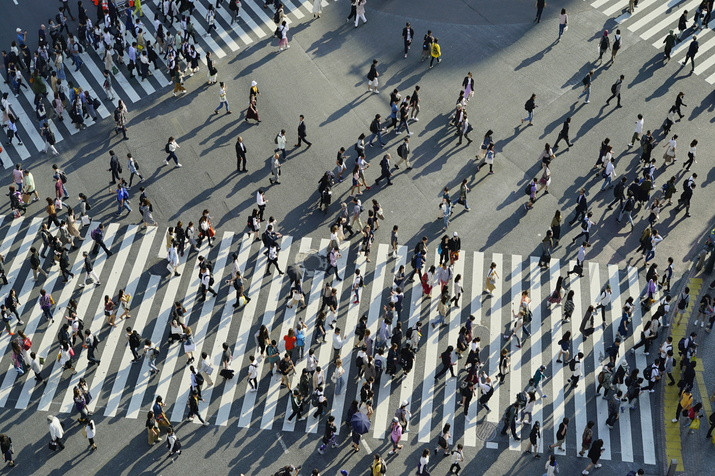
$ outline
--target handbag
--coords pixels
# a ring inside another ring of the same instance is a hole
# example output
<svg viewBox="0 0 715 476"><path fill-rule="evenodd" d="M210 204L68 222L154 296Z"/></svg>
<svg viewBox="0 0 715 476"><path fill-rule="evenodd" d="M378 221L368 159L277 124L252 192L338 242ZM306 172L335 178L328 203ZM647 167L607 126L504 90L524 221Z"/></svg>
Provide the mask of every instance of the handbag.
<svg viewBox="0 0 715 476"><path fill-rule="evenodd" d="M69 347L69 355L73 357L75 354L75 353L72 347Z"/></svg>
<svg viewBox="0 0 715 476"><path fill-rule="evenodd" d="M114 65L112 67L112 71L113 75L117 75L119 72L118 68Z"/></svg>
<svg viewBox="0 0 715 476"><path fill-rule="evenodd" d="M207 235L210 237L214 237L216 233L212 226L209 226L208 230L207 231Z"/></svg>
<svg viewBox="0 0 715 476"><path fill-rule="evenodd" d="M174 268L169 262L167 265L167 269L170 273L174 273Z"/></svg>
<svg viewBox="0 0 715 476"><path fill-rule="evenodd" d="M91 222L91 221L88 215L82 215L81 218L81 222L83 226L89 226Z"/></svg>
<svg viewBox="0 0 715 476"><path fill-rule="evenodd" d="M58 446L57 442L54 440L50 440L49 444L48 446L50 450L55 451L57 450L57 446Z"/></svg>
<svg viewBox="0 0 715 476"><path fill-rule="evenodd" d="M689 429L695 430L699 430L700 426L700 419L699 417L695 417L691 422L689 426Z"/></svg>

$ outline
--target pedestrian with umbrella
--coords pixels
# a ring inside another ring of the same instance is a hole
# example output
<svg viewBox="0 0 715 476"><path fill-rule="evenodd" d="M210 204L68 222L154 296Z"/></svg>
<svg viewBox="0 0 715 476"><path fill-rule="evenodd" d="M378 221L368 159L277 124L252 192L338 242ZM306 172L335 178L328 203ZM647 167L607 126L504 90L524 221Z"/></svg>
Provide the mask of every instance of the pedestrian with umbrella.
<svg viewBox="0 0 715 476"><path fill-rule="evenodd" d="M365 413L358 411L352 415L350 421L351 429L352 447L355 452L359 451L359 446L361 439L361 435L368 433L370 429L371 424L369 419Z"/></svg>

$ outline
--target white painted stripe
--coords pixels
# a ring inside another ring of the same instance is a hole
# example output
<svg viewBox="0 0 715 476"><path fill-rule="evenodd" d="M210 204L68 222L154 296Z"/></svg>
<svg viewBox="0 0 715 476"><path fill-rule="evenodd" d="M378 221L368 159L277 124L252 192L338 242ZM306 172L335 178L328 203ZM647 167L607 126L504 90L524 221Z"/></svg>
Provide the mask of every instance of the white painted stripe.
<svg viewBox="0 0 715 476"><path fill-rule="evenodd" d="M273 325L281 287L284 279L272 265L271 274L269 279L270 285L266 309L264 310L262 324L266 326L270 333L273 329ZM270 368L266 362L260 369L258 382L259 386L259 392L247 392L244 398L239 423L239 427L249 427L251 423L253 410L254 410L257 393L259 393L262 379L260 376L263 371L263 367ZM283 236L280 246L281 251L278 257L279 267L285 271L292 241L292 236ZM278 378L278 373L268 379L270 387L272 380ZM264 279L262 273L261 276L254 276L254 280ZM275 339L278 343L282 339L282 335Z"/></svg>
<svg viewBox="0 0 715 476"><path fill-rule="evenodd" d="M650 393L646 391L640 395L638 403L640 415L641 435L643 447L643 459L645 464L656 465L655 444L653 433L653 426ZM639 290L641 289L637 268L629 266L628 271L629 294L634 297L635 303L632 324L633 322L633 336L639 336L643 329L644 323L640 303L638 303ZM635 356L637 368L643 370L649 364L646 357L642 351L636 351ZM662 380L660 385L664 385L666 381Z"/></svg>
<svg viewBox="0 0 715 476"><path fill-rule="evenodd" d="M333 351L331 342L333 334L326 328L325 343L319 346L315 353L318 360L318 366L325 370L326 382L328 377L327 367ZM338 275L343 277L344 281L338 281L336 284L333 278L333 288L337 289L338 302L342 296L343 284L348 277L345 274L349 252L350 242L343 242L340 247L341 256L338 262ZM317 432L318 426L318 421L314 416L313 407L312 407L306 422L306 433L313 433ZM327 248L326 240L321 240L321 249ZM328 312L328 317L326 323L330 322L332 314ZM340 312L340 307L338 307L337 316ZM348 292L350 292L350 284L348 284Z"/></svg>
<svg viewBox="0 0 715 476"><path fill-rule="evenodd" d="M387 244L380 244L375 255L375 265L370 296L370 306L368 316L368 327L373 335L377 336L378 326L378 319L380 315L383 303L383 297L384 283L389 253ZM391 394L393 379L385 369L375 385L376 398L374 398L373 438L382 439L385 435L388 420L389 408L389 398ZM351 332L357 325L359 306L351 305L350 311L356 316L355 323L347 322L345 326L347 332ZM349 354L352 350L352 344L349 349L342 348L348 353L340 353L345 366L346 360L350 362ZM342 415L342 411L333 410L336 418ZM346 391L342 393L342 400L344 401ZM365 268L361 267L361 272L366 273ZM362 301L366 300L363 294Z"/></svg>
<svg viewBox="0 0 715 476"><path fill-rule="evenodd" d="M619 270L617 265L608 265L609 283L613 292L611 302L610 319L612 331L615 341L615 336L617 332L617 328L620 322L621 298L621 292L619 280ZM621 460L625 462L633 462L634 460L632 441L630 415L630 411L627 410L620 414L617 424L620 432L620 448ZM616 362L616 369L625 356L625 343L621 343L620 354ZM627 407L629 405L623 404Z"/></svg>
<svg viewBox="0 0 715 476"><path fill-rule="evenodd" d="M198 363L200 363L204 340L209 331L209 329L212 319L213 310L216 305L216 297L207 292L206 300L203 302L194 333L194 341L196 345L196 349L194 353L196 360L192 366L198 371ZM170 418L172 422L179 422L183 420L191 386L191 372L189 366L185 366L182 374L181 370L178 381L180 390L176 398ZM221 292L221 286L228 277L224 275L228 257L233 240L234 234L229 232L223 234L220 242L218 255L214 264L214 278L216 286ZM199 402L199 406L206 406L210 403L210 399L208 402ZM230 269L228 276L230 278Z"/></svg>
<svg viewBox="0 0 715 476"><path fill-rule="evenodd" d="M483 281L484 271L483 266L484 256L482 252L474 252L473 257L471 279L471 294L470 315L475 316L474 326L481 325L482 311L482 297L481 292L484 286ZM477 445L476 424L476 418L479 406L476 400L481 397L481 391L478 391L470 406L468 414L465 420L464 429L464 446L473 447ZM462 302L466 302L466 292L464 297ZM466 260L466 251L464 254Z"/></svg>
<svg viewBox="0 0 715 476"><path fill-rule="evenodd" d="M50 351L56 337L58 330L63 322L63 313L74 291L75 279L78 279L83 260L82 253L86 251L90 251L93 244L89 233L86 233L84 242L78 251L72 270L76 276L64 286L53 310L54 324L45 322L37 299L32 314L25 329L25 333L34 343L37 356L45 358L45 377L47 377L47 366L54 372L57 365L56 355ZM36 382L32 379L26 379L15 407L21 409L27 408ZM119 225L114 224L108 226L105 230L105 245L109 248L113 242ZM43 288L51 294L61 276L58 268L52 278L45 282ZM77 315L82 316L88 304L87 291L84 290L78 300ZM42 321L47 324L39 346L34 334ZM100 257L94 263L95 272L99 275L106 259L106 254L102 253ZM44 390L52 384L56 386L59 376L54 381L49 378ZM89 229L93 229L98 226L98 222L92 222Z"/></svg>
<svg viewBox="0 0 715 476"><path fill-rule="evenodd" d="M18 120L18 126L22 125L22 129L18 127L18 133L21 141L25 144L29 137L37 150L42 150L44 147L44 143L37 130L35 121L30 119L21 106L19 100L15 98L9 87L4 81L0 81L0 92L4 93L8 93L8 98L12 110L16 113ZM19 146L15 138L12 143L23 159L29 157L29 153L23 157L22 149L24 146Z"/></svg>
<svg viewBox="0 0 715 476"><path fill-rule="evenodd" d="M499 359L501 348L501 336L502 283L503 277L502 254L496 253L492 255L492 260L496 265L496 270L499 277L496 281L493 297L487 297L491 311L488 316L483 317L490 319L489 332L489 355L488 372L492 377L494 391L490 401L496 403L490 406L492 411L488 412L486 416L487 421L494 424L498 423L502 414L499 405L500 401L501 385L499 385L496 376L499 370Z"/></svg>
<svg viewBox="0 0 715 476"><path fill-rule="evenodd" d="M230 30L238 34L240 39L243 43L247 45L253 42L252 38L239 26L240 13L235 24L231 24L231 15L226 8L222 8L217 9L217 14L223 18L229 25Z"/></svg>
<svg viewBox="0 0 715 476"><path fill-rule="evenodd" d="M139 101L140 95L136 92L134 87L130 83L123 70L120 68L117 74L112 74L113 80L113 85L118 85L132 103ZM80 55L85 64L91 71L93 67L99 71L86 51ZM123 52L122 61L128 61L128 57L125 52ZM92 74L96 77L96 72L92 70ZM103 84L103 80L99 84ZM116 89L116 86L113 88Z"/></svg>
<svg viewBox="0 0 715 476"><path fill-rule="evenodd" d="M93 92L93 96L100 99L106 97L106 93L102 85L104 84L104 80L103 71L104 67L103 63L101 69L90 59L83 64L87 67L87 69L94 79L101 86L101 93L92 90L89 83L85 78L81 70L78 72L72 72L73 77L77 81L78 85L84 89L88 89ZM112 113L105 107L103 102L99 109L97 111L103 119L110 116ZM113 86L111 90L116 102L119 97L119 95ZM89 56L86 52L85 55Z"/></svg>
<svg viewBox="0 0 715 476"><path fill-rule="evenodd" d="M299 7L302 5L299 2L295 3L291 0L286 0L282 3L284 3L286 10L289 15L294 15L297 19L301 19L305 16Z"/></svg>
<svg viewBox="0 0 715 476"><path fill-rule="evenodd" d="M61 133L57 129L51 119L48 119L48 123L52 132L53 132L55 136L56 142L60 142L64 139ZM29 104L34 105L34 101L35 95L29 87L28 89L20 88L24 96L27 100ZM36 132L43 144L43 148L38 148L38 150L42 150L44 147L44 141L39 133L40 128L39 125L39 121L36 117L36 113L33 111L31 114L35 121L36 125L33 129L33 132ZM52 89L45 81L41 76L40 81L44 84L48 92L48 98L51 93Z"/></svg>
<svg viewBox="0 0 715 476"><path fill-rule="evenodd" d="M687 4L673 8L671 14L663 15L665 11L670 8L670 4L675 4L680 3L680 0L670 0L669 4L665 5L661 5L647 13L643 18L628 27L631 31L635 31L633 27L642 20L650 21L659 18L666 17L644 32L640 32L640 37L645 40L650 38L663 30L674 29L677 31L677 26L678 20L684 10L693 11L701 1L699 0L692 0ZM691 23L689 18L688 23Z"/></svg>
<svg viewBox="0 0 715 476"><path fill-rule="evenodd" d="M8 256L8 252L12 246L18 236L18 233L25 219L23 218L16 219L12 218L12 215L8 215L3 218L3 222L6 218L10 223L2 223L3 227L9 226L8 230L4 237L2 244L0 246L0 255L2 255L6 260ZM38 231L36 229L35 233ZM41 226L41 220L40 223Z"/></svg>
<svg viewBox="0 0 715 476"><path fill-rule="evenodd" d="M211 38L212 40L213 35L216 35L234 52L238 50L239 46L224 29L218 19L218 12L225 12L226 9L222 8L214 9L215 14L217 12L217 16L214 23L217 30L211 32L207 38ZM201 2L195 2L196 9L201 15L205 19L207 14L207 10Z"/></svg>
<svg viewBox="0 0 715 476"><path fill-rule="evenodd" d="M125 288L125 292L132 296L136 296L138 284L142 276L142 272L147 263L152 245L157 233L156 227L150 227L144 236L140 238L141 244ZM105 416L115 416L130 372L132 355L128 347L123 345L125 352L120 351L122 355L121 363L114 377L114 383L105 410ZM136 302L133 298L130 306L139 307L130 322L131 327L141 335L148 319L151 308L160 280L159 276L152 276L147 285L141 302ZM111 355L116 352L123 326L119 326L119 328L112 331L107 338L101 351L101 356L97 356L101 362L96 369L93 385L102 384L112 360ZM103 319L104 309L103 300L98 307L95 319ZM99 389L96 394L92 393L93 397L98 397ZM94 398L90 405L99 399Z"/></svg>
<svg viewBox="0 0 715 476"><path fill-rule="evenodd" d="M105 340L99 355L100 362L94 370L94 377L89 385L90 393L94 398L88 405L89 411L94 412L114 354L122 332L126 326L117 323L117 327L110 331ZM142 303L132 301L137 292L137 287L148 258L152 243L152 239L146 239L141 244L140 248L136 254L136 259L125 285L122 289L133 298L129 302L130 308L137 307ZM106 282L105 292L119 286L119 280L126 266L134 239L140 227L133 225L128 228L125 243L131 235L130 247L121 250L115 261L119 265L114 267ZM100 301L90 327L96 332L105 325L104 309L103 302ZM72 386L88 371L86 353L82 353L78 361L77 368L85 368L85 370L80 370L73 376L71 384ZM72 400L71 391L67 391L63 404L63 411L71 412ZM127 323L140 333L141 329L135 327L136 314L130 314L133 318L122 323ZM148 312L142 308L133 310ZM110 295L115 295L113 291ZM119 396L121 399L121 390Z"/></svg>
<svg viewBox="0 0 715 476"><path fill-rule="evenodd" d="M421 405L418 426L418 441L421 443L426 443L430 441L431 430L432 426L432 418L436 388L435 378L438 361L441 370L442 363L440 359L441 349L438 348L439 340L439 329L432 328L432 321L437 318L437 314L438 297L430 299L424 296L424 299L429 301L429 317L423 328L426 335L426 342L423 346L425 359L422 386ZM439 254L435 252L433 262L430 264L438 265L439 261ZM443 376L444 380L451 378L451 374L448 373ZM426 259L425 268L429 267Z"/></svg>
<svg viewBox="0 0 715 476"><path fill-rule="evenodd" d="M203 397L207 404L199 410L202 417L206 420L209 418L208 411L212 398L213 391L218 384L219 374L222 364L222 355L223 349L222 344L228 341L228 336L236 309L232 307L235 302L235 292L232 284L223 283L228 287L228 292L221 315L216 332L213 350L205 349L208 355L208 359L212 364L214 371L210 378L214 381L214 384L205 388L202 392ZM239 269L242 275L244 274L246 259L250 250L252 239L252 235L243 233L238 252L238 257ZM228 280L231 276L230 272L233 268L233 263L232 258L230 260L231 264L227 265L229 270ZM230 234L232 240L234 235L231 231L224 235ZM223 387L225 392L226 386Z"/></svg>
<svg viewBox="0 0 715 476"><path fill-rule="evenodd" d="M532 321L529 326L531 333L531 337L529 337L531 353L531 369L530 376L533 376L542 364L543 360L542 351L542 338L543 330L540 304L542 299L541 294L541 271L538 265L539 258L534 256L530 256L529 267L530 284L529 289L529 296L531 300ZM544 424L544 420L541 413L544 405L534 405L533 416L534 421L540 421ZM543 436L546 432L542 425L542 439L539 440L538 447L539 454L543 452ZM555 432L560 422L554 420L553 423ZM510 395L510 400L515 396Z"/></svg>
<svg viewBox="0 0 715 476"><path fill-rule="evenodd" d="M422 299L421 298L421 290L419 285L411 285L410 296L409 313L407 323L407 328L414 327L420 319ZM412 394L414 382L414 378L417 371L416 358L415 360L412 371L402 378L400 385L400 404L404 401L408 402L406 409L411 414L413 409L412 400ZM405 264L407 260L408 246L399 246L398 251L397 266ZM407 297L406 286L406 279L403 285L403 291ZM404 299L403 306L408 307ZM412 419L410 419L410 427L412 424Z"/></svg>
<svg viewBox="0 0 715 476"><path fill-rule="evenodd" d="M233 367L238 369L235 378L225 382L221 401L216 420L217 425L223 426L227 424L231 408L235 398L235 394L239 379L239 375L243 373L243 361L244 353L248 350L251 328L256 310L259 293L262 288L262 283L267 263L267 258L261 251L256 261L250 285L246 281L244 272L244 279L245 295L252 300L238 310L240 314L240 326L233 352ZM250 247L242 248L239 261L244 267L250 255ZM244 393L248 388L247 384Z"/></svg>
<svg viewBox="0 0 715 476"><path fill-rule="evenodd" d="M609 2L611 0L596 0L591 3L591 5L592 7L597 9L602 6Z"/></svg>
<svg viewBox="0 0 715 476"><path fill-rule="evenodd" d="M517 343L515 338L504 344L509 350L511 358L512 369L508 377L509 389L509 402L517 394L523 390L521 374L522 374L522 361L526 347L526 336L522 328L521 335L523 349L516 348ZM506 310L507 315L510 322L514 320L513 313L514 309L518 312L519 308L514 304L520 302L522 287L522 256L518 255L511 255L512 267L509 280L511 287L511 307ZM519 441L509 438L509 449L516 451L521 450L521 445ZM532 354L530 360L541 360ZM519 426L517 424L517 435L520 431ZM537 406L540 406L541 402L537 401ZM521 415L517 414L517 421ZM506 284L506 271L504 278ZM503 330L502 325L498 329ZM538 306L535 299L534 304ZM510 334L511 325L508 331Z"/></svg>
<svg viewBox="0 0 715 476"><path fill-rule="evenodd" d="M103 292L111 297L115 295L119 280L136 233L137 226L131 226L126 232L109 277L106 278ZM82 294L82 300L78 305L77 316L85 316L85 328L98 332L104 324L103 305L100 301L97 313L92 320L87 319L89 302L96 291L97 286L89 286L91 292ZM72 388L79 383L79 379L85 375L87 364L86 353L77 352L74 364L76 372L69 378L68 389L60 411L68 413L72 411ZM42 411L49 411L58 385L64 371L59 365L54 365L38 407ZM92 385L89 393L94 397L93 401L96 402L100 390ZM106 340L104 349L111 343L111 334ZM117 327L111 333L121 333L121 326ZM108 358L105 367L109 366Z"/></svg>
<svg viewBox="0 0 715 476"><path fill-rule="evenodd" d="M561 348L558 343L562 338L565 332L562 322L562 309L561 305L552 304L550 312L550 320L544 319L544 328L552 328L551 347L551 353L547 356L551 361L551 390L548 396L552 396L552 404L553 420L555 424L562 421L565 416L565 395L564 388L565 380L564 375L568 372L567 360L562 359L562 363L556 362ZM544 297L548 299L555 290L558 279L561 273L560 265L560 261L556 259L551 259L549 271L550 273L550 285L548 291ZM549 366L546 360L543 364ZM550 386L544 385L545 389ZM569 354L569 359L573 356Z"/></svg>
<svg viewBox="0 0 715 476"><path fill-rule="evenodd" d="M14 167L14 163L10 156L6 150L5 148L0 146L0 163L1 163L4 170L9 171L7 170L12 170Z"/></svg>
<svg viewBox="0 0 715 476"><path fill-rule="evenodd" d="M611 460L611 453L610 432L605 422L608 414L607 405L607 401L600 397L595 395L595 402L597 409L597 431L595 431L604 442L604 451L602 454L602 459L607 460ZM600 310L593 314L594 327L595 329L590 338L593 344L593 350L591 354L593 359L594 369L594 374L596 378L602 367L600 357L605 354L604 344L603 340L604 336ZM588 262L588 269L590 297L590 301L595 307L595 303L601 292L601 282L598 263L594 262ZM597 377L594 381L594 385L597 389L598 381ZM608 395L612 395L611 391Z"/></svg>
<svg viewBox="0 0 715 476"><path fill-rule="evenodd" d="M166 288L164 296L160 307L161 311L156 320L151 338L152 343L159 345L166 331L173 305L176 300L176 296L181 282L181 278L171 277L166 275L164 276L159 276L161 286ZM134 419L138 417L140 409L143 403L144 396L152 380L149 374L149 363L147 359L144 359L136 382L133 388L132 396L127 409L126 417ZM180 263L177 268L177 272L194 274L194 268L185 266L184 258L179 257ZM183 345L174 343L174 359L178 358L179 348ZM165 280L169 283L161 284L161 280ZM173 351L170 347L166 352L169 353ZM168 362L168 356L164 359L164 363ZM164 347L160 346L163 354ZM187 307L188 302L183 304ZM195 283L196 279L191 280Z"/></svg>
<svg viewBox="0 0 715 476"><path fill-rule="evenodd" d="M457 402L461 397L457 392L457 384L458 378L448 378L445 383L445 393L443 399L442 421L440 430L448 423L453 432L455 428L454 419ZM456 347L459 331L461 324L461 308L455 308L450 305L448 338L448 342ZM453 265L454 277L458 274L464 275L464 264L463 260L459 260ZM458 360L454 367L455 374L459 375L458 369L460 361ZM460 413L460 417L464 412L463 407L459 407ZM451 443L454 444L454 437Z"/></svg>
<svg viewBox="0 0 715 476"><path fill-rule="evenodd" d="M264 13L262 19L258 12L262 13L262 9L252 3L254 2L247 1L242 2L244 14L241 17L251 29L252 32L256 34L260 39L266 36L264 29L271 33L276 30L276 26L271 19L268 19ZM260 25L253 20L251 16L248 15L249 11L262 20L259 20Z"/></svg>
<svg viewBox="0 0 715 476"><path fill-rule="evenodd" d="M324 275L323 271L316 271L313 276L311 289L304 317L304 322L308 328L305 332L305 345L304 358L298 360L295 366L296 373L291 382L291 388L295 388L300 379L303 370L306 366L306 359L312 343L313 335L317 313L321 299ZM292 412L292 404L289 396L286 403L286 412L283 424L282 431L294 431L297 419L289 421L288 418ZM324 254L327 248L322 248L319 253ZM327 247L328 240L322 240Z"/></svg>
<svg viewBox="0 0 715 476"><path fill-rule="evenodd" d="M116 374L114 383L104 413L105 416L113 417L117 414L122 395L126 389L126 385L132 366L131 361L133 357L128 347L125 348L119 368ZM147 321L161 280L161 276L151 275L144 291L143 299L135 320L133 328L141 334ZM159 346L160 342L156 342L152 340L152 344ZM130 385L130 389L133 391L135 387Z"/></svg>
<svg viewBox="0 0 715 476"><path fill-rule="evenodd" d="M262 415L261 420L260 428L266 430L272 429L273 422L279 398L286 394L288 397L288 401L290 401L291 386L285 389L280 387L281 380L279 377L271 379L269 388L266 394L266 398ZM285 342L282 337L288 334L289 329L295 328L296 312L296 307L288 308L286 303L281 297L276 300L284 306L284 317L281 328L278 335L278 341L282 359L285 352ZM310 248L311 238L302 237L298 251L301 255L307 252ZM297 348L293 352L294 358L293 363L297 354ZM297 376L298 380L301 377ZM289 377L289 384L291 383Z"/></svg>
<svg viewBox="0 0 715 476"><path fill-rule="evenodd" d="M601 10L605 15L610 16L617 12L623 12L627 13L628 3L620 0L613 4L612 4ZM599 7L594 7L597 8Z"/></svg>
<svg viewBox="0 0 715 476"><path fill-rule="evenodd" d="M699 51L699 55L696 55L696 60L695 74L701 74L714 65L715 65L715 54L711 54L703 59L702 54L704 52L710 51L711 48L715 47L715 35L703 43L700 44ZM715 28L715 19L711 24L711 28ZM713 30L708 30L709 33Z"/></svg>
<svg viewBox="0 0 715 476"><path fill-rule="evenodd" d="M573 299L574 309L569 325L572 333L572 347L574 356L581 352L587 355L583 343L583 336L579 331L579 327L585 309L582 309L580 280L577 276L572 277L568 276L563 280L566 284L567 294L572 290L574 291ZM577 442L576 447L577 451L581 451L581 437L587 425L588 418L587 414L586 395L585 356L581 363L581 375L576 388L571 391L573 398L575 414L574 417ZM576 261L572 260L569 264L570 269L574 268ZM572 372L569 370L569 378Z"/></svg>

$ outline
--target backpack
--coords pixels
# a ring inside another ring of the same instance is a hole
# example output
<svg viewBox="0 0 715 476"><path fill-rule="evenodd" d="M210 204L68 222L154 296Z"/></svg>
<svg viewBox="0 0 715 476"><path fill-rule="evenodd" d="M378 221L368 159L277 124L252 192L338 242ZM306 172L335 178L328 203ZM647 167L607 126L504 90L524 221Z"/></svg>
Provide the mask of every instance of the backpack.
<svg viewBox="0 0 715 476"><path fill-rule="evenodd" d="M618 83L617 82L613 84L612 84L611 88L611 92L612 94L616 94L616 88Z"/></svg>
<svg viewBox="0 0 715 476"><path fill-rule="evenodd" d="M406 155L406 152L404 143L400 145L397 150L398 156L403 157Z"/></svg>
<svg viewBox="0 0 715 476"><path fill-rule="evenodd" d="M589 84L589 77L588 75L583 78L582 83L585 87L586 86Z"/></svg>
<svg viewBox="0 0 715 476"><path fill-rule="evenodd" d="M275 31L274 34L275 37L281 39L281 30L279 26Z"/></svg>
<svg viewBox="0 0 715 476"><path fill-rule="evenodd" d="M409 327L406 332L406 339L410 340L413 334L414 330L412 327Z"/></svg>
<svg viewBox="0 0 715 476"><path fill-rule="evenodd" d="M519 392L516 397L516 399L519 405L524 406L526 405L527 401L527 397L525 392Z"/></svg>
<svg viewBox="0 0 715 476"><path fill-rule="evenodd" d="M229 5L229 9L233 11L237 11L238 9L237 5L236 4L235 0L231 0Z"/></svg>
<svg viewBox="0 0 715 476"><path fill-rule="evenodd" d="M277 146L278 142L278 138L280 134L277 134L275 138L274 137L274 142Z"/></svg>
<svg viewBox="0 0 715 476"><path fill-rule="evenodd" d="M530 195L531 193L531 183L530 183L526 186L525 191L525 195Z"/></svg>
<svg viewBox="0 0 715 476"><path fill-rule="evenodd" d="M121 113L119 108L116 108L114 111L113 115L114 119L115 122L119 122L121 118Z"/></svg>
<svg viewBox="0 0 715 476"><path fill-rule="evenodd" d="M524 109L528 111L530 107L530 100L528 100L524 105Z"/></svg>
<svg viewBox="0 0 715 476"><path fill-rule="evenodd" d="M91 238L94 240L98 240L99 238L100 231L99 228L95 228L91 233Z"/></svg>
<svg viewBox="0 0 715 476"><path fill-rule="evenodd" d="M204 381L204 377L201 374L197 373L195 375L195 379L197 386L199 386L203 385Z"/></svg>
<svg viewBox="0 0 715 476"><path fill-rule="evenodd" d="M181 444L178 438L176 438L175 441L173 448L173 452L174 450L175 452L181 449ZM171 449L171 444L169 439L167 437L167 448Z"/></svg>
<svg viewBox="0 0 715 476"><path fill-rule="evenodd" d="M320 403L319 395L316 390L316 392L313 392L311 396L311 402L312 406L317 407L321 404Z"/></svg>
<svg viewBox="0 0 715 476"><path fill-rule="evenodd" d="M572 372L576 370L576 358L574 358L570 360L568 366L569 364L569 368Z"/></svg>
<svg viewBox="0 0 715 476"><path fill-rule="evenodd" d="M383 363L382 359L375 359L375 360L374 364L376 369L376 373L381 373L383 369Z"/></svg>
<svg viewBox="0 0 715 476"><path fill-rule="evenodd" d="M169 145L168 141L167 144L165 146L165 151L166 153L170 153Z"/></svg>
<svg viewBox="0 0 715 476"><path fill-rule="evenodd" d="M649 380L651 379L652 371L652 366L650 366L645 368L643 373L645 380Z"/></svg>
<svg viewBox="0 0 715 476"><path fill-rule="evenodd" d="M280 14L278 10L274 13L273 20L273 22L277 24L281 23L280 22Z"/></svg>
<svg viewBox="0 0 715 476"><path fill-rule="evenodd" d="M686 339L685 336L678 341L677 348L680 353L685 353L686 349L685 343Z"/></svg>

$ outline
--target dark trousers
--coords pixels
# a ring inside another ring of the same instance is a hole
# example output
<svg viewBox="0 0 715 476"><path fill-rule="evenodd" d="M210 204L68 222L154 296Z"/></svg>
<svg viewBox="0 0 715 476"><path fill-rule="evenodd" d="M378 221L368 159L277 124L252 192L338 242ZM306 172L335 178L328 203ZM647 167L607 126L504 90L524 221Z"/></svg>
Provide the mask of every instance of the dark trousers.
<svg viewBox="0 0 715 476"><path fill-rule="evenodd" d="M240 170L246 171L246 159L245 155L241 155L243 156L237 156L237 171L242 171Z"/></svg>
<svg viewBox="0 0 715 476"><path fill-rule="evenodd" d="M510 429L513 437L515 439L519 439L519 438L516 432L516 426L515 421L516 420L512 419L510 421L506 422L505 420L503 429L501 433L502 435L506 435L508 430Z"/></svg>
<svg viewBox="0 0 715 476"><path fill-rule="evenodd" d="M576 242L579 238L583 236L584 237L584 241L588 242L589 241L590 233L589 231L582 230L582 232L575 237L573 238L572 242Z"/></svg>
<svg viewBox="0 0 715 476"><path fill-rule="evenodd" d="M577 209L574 217L569 223L569 225L572 225L578 221L582 220L585 216L586 210L579 210Z"/></svg>
<svg viewBox="0 0 715 476"><path fill-rule="evenodd" d="M91 363L99 363L99 360L95 358L95 352L96 348L95 346L91 346L87 348L88 361Z"/></svg>
<svg viewBox="0 0 715 476"><path fill-rule="evenodd" d="M275 268L278 270L279 274L283 274L283 271L281 271L280 267L279 267L277 259L272 259L274 260L268 259L268 263L266 271L266 274L269 274L271 269L271 265L275 265Z"/></svg>
<svg viewBox="0 0 715 476"><path fill-rule="evenodd" d="M382 171L381 175L375 180L376 185L377 184L383 179L387 179L388 185L392 184L390 177L391 177L391 173L388 169L388 171Z"/></svg>
<svg viewBox="0 0 715 476"><path fill-rule="evenodd" d="M134 360L139 360L140 357L138 353L137 348L130 346L130 351L131 351L134 358Z"/></svg>
<svg viewBox="0 0 715 476"><path fill-rule="evenodd" d="M352 19L356 17L356 6L353 6L351 5L350 13L346 20L348 20Z"/></svg>
<svg viewBox="0 0 715 476"><path fill-rule="evenodd" d="M610 104L610 102L614 97L617 98L617 106L621 106L621 97L620 93L616 93L618 94L612 94L607 100L606 104Z"/></svg>
<svg viewBox="0 0 715 476"><path fill-rule="evenodd" d="M405 38L404 41L404 54L407 55L409 50L410 44L411 46L411 40L409 43Z"/></svg>
<svg viewBox="0 0 715 476"><path fill-rule="evenodd" d="M291 414L288 418L288 421L292 421L293 418L297 416L298 420L302 417L303 411L303 405L300 405L298 408L293 410Z"/></svg>
<svg viewBox="0 0 715 476"><path fill-rule="evenodd" d="M98 252L100 246L109 257L113 254L106 246L103 241L104 240L95 240L91 253L92 255L96 255Z"/></svg>
<svg viewBox="0 0 715 476"><path fill-rule="evenodd" d="M568 146L571 146L571 141L569 140L568 133L559 133L557 140L554 145L553 147L556 148L561 140L565 140Z"/></svg>
<svg viewBox="0 0 715 476"><path fill-rule="evenodd" d="M117 183L115 182L121 178L122 177L120 177L118 169L112 168L111 171L111 183Z"/></svg>
<svg viewBox="0 0 715 476"><path fill-rule="evenodd" d="M443 375L448 371L449 371L452 377L456 377L452 365L446 365L442 362L442 367L439 372L435 375L435 380L436 380Z"/></svg>
<svg viewBox="0 0 715 476"><path fill-rule="evenodd" d="M312 144L311 142L307 140L307 136L299 136L298 139L297 146L299 146L302 144L300 143L305 143L306 145L311 146Z"/></svg>
<svg viewBox="0 0 715 476"><path fill-rule="evenodd" d="M130 176L129 185L130 188L132 186L133 178L135 175L139 177L139 178L141 182L143 180L143 176L139 173L134 173L132 172Z"/></svg>
<svg viewBox="0 0 715 476"><path fill-rule="evenodd" d="M335 266L329 265L327 269L325 274L328 275L332 272L334 272L335 276L336 279L341 280L341 279L338 274L338 270L337 266ZM323 306L324 308L324 303Z"/></svg>
<svg viewBox="0 0 715 476"><path fill-rule="evenodd" d="M617 197L608 205L608 209L612 209L614 205L614 204L618 203L618 205L619 209L622 205L625 198L621 196L622 197Z"/></svg>

